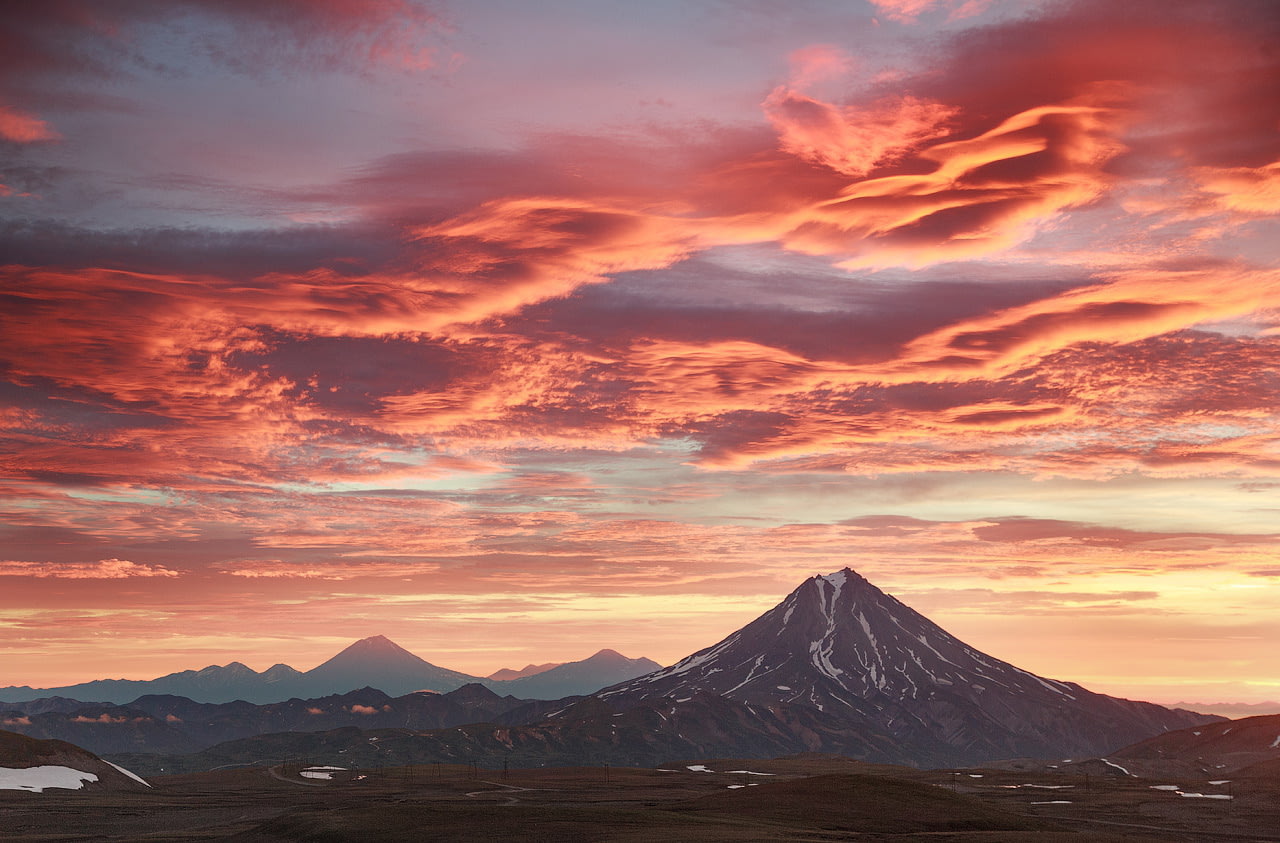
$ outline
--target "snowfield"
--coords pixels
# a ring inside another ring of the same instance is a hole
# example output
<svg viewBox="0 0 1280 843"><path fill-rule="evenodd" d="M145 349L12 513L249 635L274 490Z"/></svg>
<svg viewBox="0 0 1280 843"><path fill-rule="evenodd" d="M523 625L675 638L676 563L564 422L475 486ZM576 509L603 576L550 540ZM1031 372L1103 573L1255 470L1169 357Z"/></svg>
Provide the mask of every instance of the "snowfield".
<svg viewBox="0 0 1280 843"><path fill-rule="evenodd" d="M81 789L85 783L98 781L98 775L63 766L38 766L27 768L0 768L0 789L13 790L21 790L40 793L49 788L72 789Z"/></svg>

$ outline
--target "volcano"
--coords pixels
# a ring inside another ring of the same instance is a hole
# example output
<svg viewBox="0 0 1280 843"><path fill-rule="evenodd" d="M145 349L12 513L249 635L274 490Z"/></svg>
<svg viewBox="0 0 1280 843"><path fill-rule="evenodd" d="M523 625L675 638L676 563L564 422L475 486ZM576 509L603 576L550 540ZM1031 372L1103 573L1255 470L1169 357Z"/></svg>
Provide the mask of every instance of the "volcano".
<svg viewBox="0 0 1280 843"><path fill-rule="evenodd" d="M1167 731L1213 722L1222 718L1096 694L1074 683L1041 677L974 649L849 569L808 579L771 610L718 643L685 658L671 666L603 690L596 697L618 711L665 702L674 708L714 697L805 722L805 748L865 755L867 745L890 746L923 764L975 763L1009 757L1065 757L1100 754ZM844 747L850 733L862 736L854 747Z"/></svg>

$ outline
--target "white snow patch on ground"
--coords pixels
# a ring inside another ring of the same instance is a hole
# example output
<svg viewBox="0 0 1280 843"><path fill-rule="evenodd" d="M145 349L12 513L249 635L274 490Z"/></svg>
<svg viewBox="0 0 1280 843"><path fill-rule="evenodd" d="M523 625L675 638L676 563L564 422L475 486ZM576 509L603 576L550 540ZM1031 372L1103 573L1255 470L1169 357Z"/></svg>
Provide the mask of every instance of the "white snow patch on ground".
<svg viewBox="0 0 1280 843"><path fill-rule="evenodd" d="M108 764L123 774L138 782L143 784L148 787L152 786L139 776L132 772L111 762L107 761Z"/></svg>
<svg viewBox="0 0 1280 843"><path fill-rule="evenodd" d="M790 686L779 685L775 687L779 690L789 691L793 689Z"/></svg>
<svg viewBox="0 0 1280 843"><path fill-rule="evenodd" d="M1178 791L1178 796L1186 798L1211 799L1218 800L1231 800L1234 798L1230 795L1224 794L1211 794L1191 793Z"/></svg>
<svg viewBox="0 0 1280 843"><path fill-rule="evenodd" d="M1175 792L1180 790L1180 786L1176 785L1156 785L1149 788L1153 789L1163 791Z"/></svg>
<svg viewBox="0 0 1280 843"><path fill-rule="evenodd" d="M1072 801L1062 800L1054 800L1052 801L1034 801L1029 804L1034 805L1049 805L1068 804L1072 804Z"/></svg>
<svg viewBox="0 0 1280 843"><path fill-rule="evenodd" d="M1115 763L1104 758L1102 759L1098 759L1109 766L1116 769L1120 771L1125 775L1128 776L1132 775L1127 769Z"/></svg>
<svg viewBox="0 0 1280 843"><path fill-rule="evenodd" d="M968 774L970 778L982 778L985 776L982 774Z"/></svg>
<svg viewBox="0 0 1280 843"><path fill-rule="evenodd" d="M21 790L39 793L48 788L81 789L85 783L98 781L98 775L63 766L48 765L19 769L0 767L0 789L11 790Z"/></svg>
<svg viewBox="0 0 1280 843"><path fill-rule="evenodd" d="M1191 733L1195 736L1200 736L1202 732L1198 731L1194 731Z"/></svg>
<svg viewBox="0 0 1280 843"><path fill-rule="evenodd" d="M1231 780L1214 780L1208 782L1208 784L1217 786L1218 785L1228 784Z"/></svg>
<svg viewBox="0 0 1280 843"><path fill-rule="evenodd" d="M704 765L698 764L693 765L688 765L686 768L687 770L697 772L715 772L708 768Z"/></svg>
<svg viewBox="0 0 1280 843"><path fill-rule="evenodd" d="M334 771L343 771L347 768L332 766L316 766L300 771L300 777L313 779L332 780Z"/></svg>
<svg viewBox="0 0 1280 843"><path fill-rule="evenodd" d="M736 770L734 771L729 771L730 773L735 774L751 775L762 776L773 776L777 774L758 772L743 770Z"/></svg>
<svg viewBox="0 0 1280 843"><path fill-rule="evenodd" d="M1020 785L1006 785L1002 787L1006 789L1017 789L1024 788L1053 790L1054 789L1071 789L1075 787L1074 785L1051 785L1029 784L1022 784Z"/></svg>
<svg viewBox="0 0 1280 843"><path fill-rule="evenodd" d="M1271 743L1269 748L1280 748L1280 735L1278 735L1275 740Z"/></svg>

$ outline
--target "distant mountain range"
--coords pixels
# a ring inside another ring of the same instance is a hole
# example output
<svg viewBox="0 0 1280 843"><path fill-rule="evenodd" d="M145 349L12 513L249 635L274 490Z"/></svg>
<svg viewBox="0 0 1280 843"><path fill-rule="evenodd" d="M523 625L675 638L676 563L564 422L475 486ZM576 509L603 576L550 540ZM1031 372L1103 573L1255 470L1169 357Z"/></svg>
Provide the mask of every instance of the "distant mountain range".
<svg viewBox="0 0 1280 843"><path fill-rule="evenodd" d="M1260 703L1241 703L1219 702L1213 703L1191 702L1179 702L1167 705L1172 708L1178 708L1220 715L1231 719L1264 715L1280 714L1280 702L1269 701Z"/></svg>
<svg viewBox="0 0 1280 843"><path fill-rule="evenodd" d="M75 685L41 689L25 686L0 688L0 703L29 701L52 696L107 703L123 704L147 695L175 695L206 703L242 701L261 704L339 694L369 686L394 696L421 690L447 692L478 682L501 694L530 699L550 699L589 694L611 684L650 672L661 666L646 658L631 659L607 648L582 661L529 667L506 681L477 677L435 666L380 635L359 640L322 664L304 673L281 663L259 673L239 662L174 673L151 680L101 679Z"/></svg>
<svg viewBox="0 0 1280 843"><path fill-rule="evenodd" d="M1090 759L1165 733L1223 722L1223 718L1096 694L1074 683L1041 677L973 649L849 569L805 581L777 606L722 641L667 667L621 681L590 696L527 703L473 685L443 695L417 694L393 698L372 689L320 700L216 711L184 700L145 698L128 707L136 712L77 710L64 700L33 703L25 715L33 729L48 724L133 729L185 735L193 747L236 729L246 736L186 755L123 755L116 760L142 772L199 770L271 759L303 758L364 765L438 761L520 766L599 764L646 766L677 758L763 758L802 752L832 753L864 760L928 767L965 766L1011 758ZM372 639L361 652L400 664L413 664L383 639ZM566 665L508 683L531 682L571 667ZM150 737L130 745L145 748Z"/></svg>

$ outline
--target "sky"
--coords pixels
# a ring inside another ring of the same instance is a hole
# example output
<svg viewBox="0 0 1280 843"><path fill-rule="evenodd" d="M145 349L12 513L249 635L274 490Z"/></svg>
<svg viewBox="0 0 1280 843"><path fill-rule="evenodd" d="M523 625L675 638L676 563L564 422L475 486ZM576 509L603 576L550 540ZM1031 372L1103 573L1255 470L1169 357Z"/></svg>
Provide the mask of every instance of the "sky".
<svg viewBox="0 0 1280 843"><path fill-rule="evenodd" d="M746 624L811 575L851 567L975 647L1026 669L1106 693L1164 702L1280 700L1280 7L1268 0L742 0L735 2L313 0L51 0L5 3L0 20L0 683L46 687L104 677L146 678L211 664L315 666L355 639L382 633L435 664L469 673L584 658L603 646L669 664Z"/></svg>

